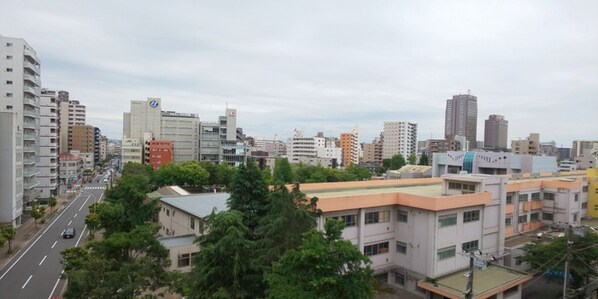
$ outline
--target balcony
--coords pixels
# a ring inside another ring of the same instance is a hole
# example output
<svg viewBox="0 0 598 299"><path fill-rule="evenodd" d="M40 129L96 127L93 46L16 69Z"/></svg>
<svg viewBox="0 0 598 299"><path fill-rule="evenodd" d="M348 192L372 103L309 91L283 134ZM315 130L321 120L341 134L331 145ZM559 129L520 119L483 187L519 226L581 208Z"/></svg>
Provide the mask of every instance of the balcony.
<svg viewBox="0 0 598 299"><path fill-rule="evenodd" d="M37 106L36 101L34 99L28 98L25 97L23 100L23 104L26 105L32 106L35 107Z"/></svg>
<svg viewBox="0 0 598 299"><path fill-rule="evenodd" d="M23 136L23 140L28 141L35 141L36 139L36 134L30 133L24 133Z"/></svg>
<svg viewBox="0 0 598 299"><path fill-rule="evenodd" d="M39 75L40 71L39 70L39 66L32 63L28 61L24 61L24 68L30 69L31 70L37 75Z"/></svg>
<svg viewBox="0 0 598 299"><path fill-rule="evenodd" d="M23 116L26 117L37 118L35 111L29 110L23 110Z"/></svg>
<svg viewBox="0 0 598 299"><path fill-rule="evenodd" d="M23 161L23 165L34 165L36 163L35 158L24 158Z"/></svg>
<svg viewBox="0 0 598 299"><path fill-rule="evenodd" d="M25 73L24 76L24 80L28 81L33 84L38 85L38 77L27 73Z"/></svg>
<svg viewBox="0 0 598 299"><path fill-rule="evenodd" d="M23 176L26 177L31 177L36 175L40 173L39 172L36 167L31 167L23 170Z"/></svg>
<svg viewBox="0 0 598 299"><path fill-rule="evenodd" d="M25 56L29 57L36 61L38 60L38 59L36 55L32 50L28 48L24 48L24 56Z"/></svg>
<svg viewBox="0 0 598 299"><path fill-rule="evenodd" d="M26 153L34 153L36 152L36 148L31 146L24 146L23 148L23 152Z"/></svg>
<svg viewBox="0 0 598 299"><path fill-rule="evenodd" d="M36 89L34 87L26 85L24 85L23 88L24 92L29 93L35 96L36 94L37 96Z"/></svg>
<svg viewBox="0 0 598 299"><path fill-rule="evenodd" d="M24 182L23 185L23 189L26 190L34 188L39 185L39 181L35 180L30 180L32 181ZM35 194L31 194L31 193L24 192L24 196L27 195L31 195L35 196ZM34 192L32 193L36 193L38 192Z"/></svg>
<svg viewBox="0 0 598 299"><path fill-rule="evenodd" d="M28 122L23 122L23 128L28 129L36 129L36 125L35 122L31 122L27 121Z"/></svg>

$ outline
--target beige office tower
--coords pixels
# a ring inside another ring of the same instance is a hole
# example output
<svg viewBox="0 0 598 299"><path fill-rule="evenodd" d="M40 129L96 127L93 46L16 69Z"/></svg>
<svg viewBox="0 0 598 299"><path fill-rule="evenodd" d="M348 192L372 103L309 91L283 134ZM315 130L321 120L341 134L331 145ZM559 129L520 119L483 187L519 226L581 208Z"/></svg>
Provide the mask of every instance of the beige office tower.
<svg viewBox="0 0 598 299"><path fill-rule="evenodd" d="M476 137L477 135L477 97L469 94L461 94L457 95L454 95L452 99L447 100L445 115L445 139L452 140L458 135L461 136L465 136L470 148L471 149L475 148L477 143Z"/></svg>
<svg viewBox="0 0 598 299"><path fill-rule="evenodd" d="M86 107L76 100L69 100L68 96L68 92L63 91L59 91L59 117L59 153L67 153L73 149L69 147L70 141L69 136L72 135L72 126L86 125Z"/></svg>
<svg viewBox="0 0 598 299"><path fill-rule="evenodd" d="M512 153L522 155L539 155L540 151L540 140L539 133L530 133L529 137L525 139L517 140L512 140L511 143Z"/></svg>
<svg viewBox="0 0 598 299"><path fill-rule="evenodd" d="M37 153L39 145L39 97L41 89L40 70L40 64L34 49L23 39L0 36L0 111L16 112L16 126L11 126L10 129L18 131L13 134L6 132L7 136L22 136L16 139L16 145L20 147L21 151L14 152L14 150L2 154L7 154L11 152L17 155L16 162L22 164L22 171L17 172L12 168L8 169L0 168L0 172L8 171L18 179L12 181L22 186L22 190L17 190L14 194L16 198L6 198L20 207L11 210L10 214L16 218L8 219L13 223L20 223L21 210L21 206L34 200L38 194L37 188L38 182L36 178L37 170L36 165ZM11 156L6 159L14 160ZM2 187L2 193L6 190Z"/></svg>
<svg viewBox="0 0 598 299"><path fill-rule="evenodd" d="M484 147L488 148L501 149L506 149L508 140L508 121L501 115L490 115L488 119L485 120L484 143Z"/></svg>
<svg viewBox="0 0 598 299"><path fill-rule="evenodd" d="M417 124L406 122L393 121L389 122L384 122L384 132L383 130L384 140L382 146L382 159L389 159L397 154L401 154L406 160L411 154L415 155L417 151Z"/></svg>

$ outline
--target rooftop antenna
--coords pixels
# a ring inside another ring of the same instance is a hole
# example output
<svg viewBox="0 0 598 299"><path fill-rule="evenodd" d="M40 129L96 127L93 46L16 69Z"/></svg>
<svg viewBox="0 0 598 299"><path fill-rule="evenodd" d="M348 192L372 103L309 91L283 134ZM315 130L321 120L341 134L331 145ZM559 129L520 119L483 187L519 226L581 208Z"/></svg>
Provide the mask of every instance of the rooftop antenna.
<svg viewBox="0 0 598 299"><path fill-rule="evenodd" d="M468 95L471 95L471 91L472 90L468 89Z"/></svg>

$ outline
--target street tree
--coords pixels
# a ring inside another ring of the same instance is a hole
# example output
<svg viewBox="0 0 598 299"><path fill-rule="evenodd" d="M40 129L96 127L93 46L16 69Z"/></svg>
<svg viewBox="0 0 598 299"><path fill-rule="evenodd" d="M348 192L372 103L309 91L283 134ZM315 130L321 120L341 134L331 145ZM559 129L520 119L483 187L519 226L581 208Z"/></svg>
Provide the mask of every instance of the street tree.
<svg viewBox="0 0 598 299"><path fill-rule="evenodd" d="M161 245L154 235L158 229L146 226L138 226L130 232L122 232L113 234L101 241L92 241L87 248L76 247L67 249L62 252L65 276L70 281L64 298L136 298L144 294L152 292L169 285L168 278L165 268L169 265L168 250Z"/></svg>
<svg viewBox="0 0 598 299"><path fill-rule="evenodd" d="M122 231L131 231L135 226L147 223L159 209L156 200L152 200L148 199L146 194L152 191L149 177L142 175L123 175L116 186L106 192L106 203L116 205L121 204L124 214L124 220L121 227ZM99 215L102 219L102 210Z"/></svg>
<svg viewBox="0 0 598 299"><path fill-rule="evenodd" d="M296 249L288 250L279 261L274 264L271 272L264 275L270 287L267 294L269 298L373 298L375 293L374 286L373 271L370 267L371 261L365 256L349 241L342 239L341 235L343 224L333 219L325 223L325 233L314 228L304 235L301 245Z"/></svg>
<svg viewBox="0 0 598 299"><path fill-rule="evenodd" d="M214 183L218 185L229 186L234 178L237 171L238 170L234 167L229 165L225 162L221 162L216 166L215 171L215 178Z"/></svg>
<svg viewBox="0 0 598 299"><path fill-rule="evenodd" d="M570 256L569 271L573 279L572 284L573 288L578 288L588 283L593 279L597 278L598 274L594 266L598 261L598 235L593 233L586 233L582 236L575 235L571 236L572 244L572 255ZM539 240L525 245L523 249L525 253L522 260L531 264L532 268L540 272L544 272L553 270L560 271L564 271L565 261L565 257L567 250L567 238L561 237L551 241ZM563 279L560 277L552 278L555 279Z"/></svg>
<svg viewBox="0 0 598 299"><path fill-rule="evenodd" d="M346 172L354 176L354 180L358 180L360 181L364 180L368 180L371 178L372 174L370 170L363 166L355 164L351 164L346 170Z"/></svg>
<svg viewBox="0 0 598 299"><path fill-rule="evenodd" d="M0 229L0 234L8 244L8 251L9 255L13 251L12 242L16 236L16 229L11 225L6 225L1 228Z"/></svg>
<svg viewBox="0 0 598 299"><path fill-rule="evenodd" d="M155 179L156 185L160 186L177 185L182 186L184 183L184 177L181 165L173 163L169 163L161 166L155 173Z"/></svg>
<svg viewBox="0 0 598 299"><path fill-rule="evenodd" d="M197 163L204 169L209 173L208 182L207 184L212 185L216 184L215 180L216 178L216 164L210 161L202 161Z"/></svg>
<svg viewBox="0 0 598 299"><path fill-rule="evenodd" d="M429 163L429 159L427 155L425 154L427 153L422 153L422 155L420 157L419 161L419 165L423 165L427 166Z"/></svg>
<svg viewBox="0 0 598 299"><path fill-rule="evenodd" d="M85 219L85 223L88 227L90 232L90 239L93 239L96 231L100 226L101 222L100 217L97 213L89 213L86 217Z"/></svg>
<svg viewBox="0 0 598 299"><path fill-rule="evenodd" d="M54 210L54 208L57 204L57 200L56 197L53 196L48 199L48 205L51 209L53 213Z"/></svg>
<svg viewBox="0 0 598 299"><path fill-rule="evenodd" d="M253 243L250 239L250 232L243 222L243 212L233 210L224 212L213 213L206 219L210 228L210 233L199 237L196 242L201 249L192 260L193 268L189 278L189 298L257 298L254 292L263 293L258 287L263 279L252 264L253 248Z"/></svg>
<svg viewBox="0 0 598 299"><path fill-rule="evenodd" d="M42 218L43 217L45 213L45 209L42 208L38 203L34 203L32 206L31 215L34 219L34 224L36 228L37 226L38 220Z"/></svg>

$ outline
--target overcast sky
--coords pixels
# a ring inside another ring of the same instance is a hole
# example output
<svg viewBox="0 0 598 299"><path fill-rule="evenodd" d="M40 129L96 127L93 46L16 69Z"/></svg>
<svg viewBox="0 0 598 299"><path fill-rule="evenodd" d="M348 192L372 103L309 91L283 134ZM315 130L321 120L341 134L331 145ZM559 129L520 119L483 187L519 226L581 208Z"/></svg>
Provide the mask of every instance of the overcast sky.
<svg viewBox="0 0 598 299"><path fill-rule="evenodd" d="M355 124L361 128L360 142L369 142L382 131L384 121L407 121L418 123L418 139L443 138L445 104L455 94L470 92L478 97L478 140L483 140L483 124L489 114L503 114L509 122L509 140L526 137L531 132L539 132L542 141L554 141L569 148L573 139L598 139L598 1L221 1L0 1L0 35L23 38L35 49L42 63L42 83L45 88L68 90L71 96L87 106L87 122L98 127L110 138L122 138L122 113L130 110L130 101L161 96L163 109L198 114L201 120L216 121L227 105L238 110L237 124L250 136L287 139L296 127L310 136L321 130L328 136L350 131Z"/></svg>

